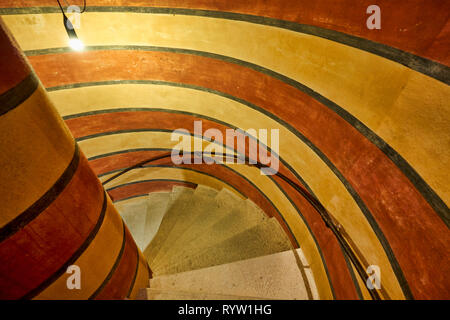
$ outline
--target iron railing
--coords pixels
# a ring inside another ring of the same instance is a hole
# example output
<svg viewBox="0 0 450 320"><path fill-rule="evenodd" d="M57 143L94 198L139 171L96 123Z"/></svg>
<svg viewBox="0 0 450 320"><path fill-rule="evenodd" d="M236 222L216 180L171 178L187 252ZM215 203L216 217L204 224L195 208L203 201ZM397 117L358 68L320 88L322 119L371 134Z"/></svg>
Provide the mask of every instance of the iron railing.
<svg viewBox="0 0 450 320"><path fill-rule="evenodd" d="M311 195L309 191L305 188L278 171L273 174L287 183L312 205L326 225L332 232L341 246L344 252L352 262L363 283L365 284L369 276L366 272L366 270L361 261L366 261L357 248L353 249L351 243L355 246L354 242L349 236L341 224L337 222L323 205L319 201L315 196ZM161 155L146 159L115 174L103 182L103 186L126 173L135 169L144 167L146 164L171 157L172 153L165 153ZM221 154L222 159L235 160L244 160L243 164L260 169L264 168L271 169L269 166L263 164L258 161L251 163L248 157L239 157L236 155L231 155L225 154L223 157ZM202 152L185 152L184 155L190 155L192 162L198 156L206 158ZM368 289L369 293L374 300L382 300L376 289ZM180 166L172 162L171 162L171 166ZM218 158L209 157L213 160Z"/></svg>

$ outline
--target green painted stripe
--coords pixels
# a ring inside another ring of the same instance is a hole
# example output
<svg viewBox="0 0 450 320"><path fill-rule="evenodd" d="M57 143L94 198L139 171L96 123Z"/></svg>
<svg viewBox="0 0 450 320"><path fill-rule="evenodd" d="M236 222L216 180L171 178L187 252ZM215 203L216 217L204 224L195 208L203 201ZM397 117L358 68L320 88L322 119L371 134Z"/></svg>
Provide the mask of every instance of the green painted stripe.
<svg viewBox="0 0 450 320"><path fill-rule="evenodd" d="M82 137L77 138L77 141L81 141L109 135L116 134L135 132L160 132L169 133L173 131L165 129L132 129L130 130L120 130L112 132L105 132ZM102 158L113 155L122 154L127 152L136 151L168 151L172 150L161 148L138 148L132 149L123 150L95 156L88 159L90 161ZM255 139L249 135L249 137L257 141L261 145L269 150L274 155L278 157L279 161L286 165L286 168L292 172L298 179L311 194L316 197L308 185L300 175L296 172L277 154L264 144L258 141L260 139ZM205 137L192 134L191 136L201 138L203 139ZM234 150L230 147L226 146L226 150L227 149L231 151ZM99 177L106 175L104 174L100 174ZM217 119L216 122L220 122ZM111 188L107 190L112 190Z"/></svg>
<svg viewBox="0 0 450 320"><path fill-rule="evenodd" d="M148 168L157 167L164 168L168 168L181 169L190 171L198 173L215 179L230 187L230 188L234 190L244 198L248 197L238 189L230 184L213 175L197 170L190 168L179 167L175 167L171 165L146 165L135 169ZM121 168L119 169L113 170L102 174L97 176L100 178L106 175L116 173L122 171L127 168ZM127 183L120 185L112 187L113 188L108 188L107 191L113 190L115 188L132 184L134 183ZM140 180L140 182L145 182L150 181L152 180ZM131 198L135 197L133 196L134 197L129 197ZM230 170L232 170L231 167Z"/></svg>
<svg viewBox="0 0 450 320"><path fill-rule="evenodd" d="M200 114L186 111L182 111L163 108L119 108L113 109L98 110L69 115L62 118L65 120L80 118L86 116L112 113L119 112L155 112L153 111L161 112L161 111L169 113L187 115L203 119L223 125L235 130L255 141L260 145L268 150L272 154L278 158L280 162L290 171L313 196L317 198L313 191L303 178L278 154L265 144L258 139L254 137L249 135L243 130L239 128L221 120ZM101 155L97 156L91 157L87 160L94 160L103 156ZM145 148L140 148L135 150L144 151L150 150ZM169 130L164 130L163 132L172 132ZM86 137L81 137L77 139L84 139ZM152 150L157 150L154 148L150 149ZM83 140L76 140L81 141Z"/></svg>
<svg viewBox="0 0 450 320"><path fill-rule="evenodd" d="M335 295L328 268L326 264L325 259L315 236L309 226L307 222L303 217L301 212L297 205L296 205L278 184L272 178L272 180L288 199L302 218L314 241L318 249L319 254L323 263L325 271L327 275L333 297L335 298ZM177 182L193 184L195 186L196 184L182 180L172 179L148 179L146 180L140 180L118 185L108 189L110 191L119 188L125 187L131 185L149 182L158 181L162 181ZM246 180L254 186L274 207L283 219L284 219L280 212L276 208L268 197L257 187L246 178L241 175L242 174L237 173L240 177ZM146 197L148 196L148 192L144 194L141 194L132 196L115 201L114 203L131 199L135 198ZM126 153L135 152L135 149L130 149L121 151L120 153ZM286 224L291 234L296 241L299 248L300 245L293 234L290 227ZM119 172L124 169L118 169L104 174L110 174L115 172ZM228 184L228 183L219 179L222 183ZM349 268L349 272L353 272L353 270ZM172 149L165 149L166 151L170 151ZM110 156L118 153L108 154ZM154 150L160 151L160 149L153 149ZM227 167L227 169L232 170L231 168ZM151 151L152 149L147 149Z"/></svg>
<svg viewBox="0 0 450 320"><path fill-rule="evenodd" d="M113 152L97 155L98 156L89 157L88 160L91 161L114 155L121 154L124 152L122 151L115 151L117 152ZM139 152L140 151L165 151L168 149L160 148L136 148L132 149L127 149L127 150Z"/></svg>
<svg viewBox="0 0 450 320"><path fill-rule="evenodd" d="M241 21L261 25L270 26L319 37L372 53L403 65L447 84L450 84L450 68L442 64L387 45L344 33L311 25L301 24L294 22L272 18L252 15L228 12L194 9L172 8L112 6L92 6L86 8L86 12L124 12L154 14L182 15L195 16ZM0 8L0 15L35 14L60 13L59 7L32 7L28 8Z"/></svg>
<svg viewBox="0 0 450 320"><path fill-rule="evenodd" d="M310 283L305 271L305 268L310 268L309 266L307 267L304 266L300 257L296 249L292 248L291 249L292 253L296 262L298 270L299 270L302 277L303 281L307 294L308 300L314 300L314 299ZM337 298L333 296L334 300L335 299Z"/></svg>
<svg viewBox="0 0 450 320"><path fill-rule="evenodd" d="M64 274L66 273L67 269L70 265L74 264L77 260L85 251L89 246L96 236L103 222L106 213L107 205L107 199L106 192L103 192L103 201L102 208L97 221L94 227L84 242L70 258L53 274L37 287L29 292L21 298L27 300L31 299L36 296L43 291Z"/></svg>
<svg viewBox="0 0 450 320"><path fill-rule="evenodd" d="M308 223L298 207L275 180L271 176L267 176L277 187L283 194L288 200L295 209L307 228L315 244L321 258L328 280L333 297L335 298L334 290L331 279L329 273L327 265L322 252L317 240ZM280 211L274 204L268 196L263 192L251 181L249 179L225 164L219 164L234 173L241 178L247 182L259 192L271 205L276 211L283 221L287 227L293 239L295 239L297 247L301 247L297 239L294 235L289 225L285 220L283 215ZM231 185L227 182L219 178L204 172L200 171L190 168L178 167L174 168L192 171L209 176L229 186L238 192L244 197L248 197L245 194ZM122 168L114 170L99 175L99 177L119 172L124 170L127 168ZM158 167L173 168L175 166L167 165L146 165L141 168L152 167ZM170 151L173 149L164 149L158 148L157 151ZM233 150L227 146L221 145L224 149ZM127 150L123 150L122 152L127 154ZM123 185L131 184L132 182ZM140 181L134 182L139 183Z"/></svg>
<svg viewBox="0 0 450 320"><path fill-rule="evenodd" d="M35 92L39 85L39 81L34 74L35 73L31 73L22 80L19 84L12 88L1 94L0 95L0 116L5 114L19 106L31 96Z"/></svg>
<svg viewBox="0 0 450 320"><path fill-rule="evenodd" d="M62 174L50 189L29 207L1 228L0 229L0 243L24 228L35 219L51 205L66 188L69 183L70 183L78 168L80 160L80 151L78 146L75 142L75 148L73 156L70 162Z"/></svg>
<svg viewBox="0 0 450 320"><path fill-rule="evenodd" d="M127 298L129 298L131 294L135 284L139 268L139 250L137 246L135 245L137 261L136 264L136 268L128 291L126 295Z"/></svg>
<svg viewBox="0 0 450 320"><path fill-rule="evenodd" d="M61 90L89 86L118 84L120 82L124 84L138 84L167 85L192 89L208 92L236 101L264 114L281 124L294 134L313 150L327 165L340 180L344 185L355 201L365 216L383 247L392 265L394 272L398 279L403 292L407 299L414 299L403 273L387 240L367 207L359 195L343 175L325 155L325 154L300 132L285 121L265 110L244 100L225 93L206 88L184 84L159 81L137 80L126 80L124 81L111 81L87 83L80 83L69 85L50 88L52 90ZM403 173L413 184L448 227L450 227L450 212L447 206L408 163L393 149L389 146L374 133L362 124L358 127L359 120L355 119L355 124L350 123L361 132L364 136L378 147L396 164Z"/></svg>
<svg viewBox="0 0 450 320"><path fill-rule="evenodd" d="M120 262L124 252L126 244L127 237L126 236L126 227L124 221L122 220L123 233L123 237L122 244L117 257L110 271L102 283L96 290L88 299L91 300L95 299L108 283L112 277L118 266Z"/></svg>
<svg viewBox="0 0 450 320"><path fill-rule="evenodd" d="M339 245L341 249L341 251L348 269L353 283L359 300L364 300L364 298L362 294L361 289L355 275L351 262L350 262L348 257L341 244L339 242Z"/></svg>
<svg viewBox="0 0 450 320"><path fill-rule="evenodd" d="M146 180L140 180L136 183L135 181L115 186L107 189L107 191L111 191L116 189L121 188L139 183L152 182L172 182L181 183L187 185L189 185L195 188L198 184L182 180L172 179L148 179ZM136 152L132 149L128 149L121 152L122 154ZM117 202L122 201L122 199L115 201ZM142 194L138 195L142 197ZM147 194L144 195L148 195L148 192Z"/></svg>
<svg viewBox="0 0 450 320"><path fill-rule="evenodd" d="M284 126L298 137L316 153L341 181L355 201L371 226L373 230L384 250L390 262L394 272L405 296L408 299L413 299L413 296L402 270L384 234L373 217L371 213L359 195L342 174L326 156L309 140L294 128L282 120L270 113L246 101L223 93L217 92L220 95L239 102L265 114ZM166 132L171 132L171 130L155 130L144 129L140 130L123 130L115 132L103 133L80 138L77 139L87 139L110 134L133 132L155 131ZM213 90L207 89L205 90L209 92Z"/></svg>
<svg viewBox="0 0 450 320"><path fill-rule="evenodd" d="M49 88L52 91L100 85L109 85L121 83L124 84L153 84L170 85L203 91L215 94L233 100L262 113L279 123L294 134L319 156L324 163L328 166L339 179L353 198L371 226L385 251L394 271L404 294L407 299L413 299L413 296L402 270L386 238L364 202L352 186L343 175L321 150L314 145L310 140L288 123L262 108L244 100L225 93L206 88L183 84L159 81L137 80L122 80L118 81L110 81L87 83L80 83ZM421 193L424 197L436 211L445 223L449 226L450 222L449 212L447 207L443 201L434 193L436 197L445 208L436 208L438 201L430 202L428 194ZM399 156L389 159L403 159L391 148L392 152L386 152L390 149L386 148L380 148L387 156L395 154ZM366 137L372 141L377 137L381 139L373 133ZM431 191L431 188L422 180L422 181ZM419 185L416 183L416 188L420 191ZM401 171L408 177L404 170ZM402 165L398 167L402 170ZM409 168L415 172L413 168Z"/></svg>
<svg viewBox="0 0 450 320"><path fill-rule="evenodd" d="M294 80L268 69L240 60L224 56L203 52L183 49L165 48L158 48L158 51L164 51L190 54L208 57L240 65L254 70L270 76L284 82L305 93L333 111L346 121L386 155L410 181L447 226L450 229L450 211L447 205L406 160L380 137L358 119L342 108L330 100L302 84ZM235 101L245 105L264 114L277 121L299 137L304 141L309 141L291 125L269 112L260 107L226 93L202 87L180 83L146 80L119 80L115 81L110 81L79 83L48 88L48 91L52 91L100 85L129 84L141 84L164 85L187 88L212 93ZM155 49L155 47L148 47L149 51ZM304 142L309 145L312 142ZM338 173L337 176L342 180Z"/></svg>
<svg viewBox="0 0 450 320"><path fill-rule="evenodd" d="M133 199L135 198L146 197L149 195L147 194L139 194L141 195L136 195L129 197L117 200L118 201L114 201L114 203L116 203L127 200Z"/></svg>

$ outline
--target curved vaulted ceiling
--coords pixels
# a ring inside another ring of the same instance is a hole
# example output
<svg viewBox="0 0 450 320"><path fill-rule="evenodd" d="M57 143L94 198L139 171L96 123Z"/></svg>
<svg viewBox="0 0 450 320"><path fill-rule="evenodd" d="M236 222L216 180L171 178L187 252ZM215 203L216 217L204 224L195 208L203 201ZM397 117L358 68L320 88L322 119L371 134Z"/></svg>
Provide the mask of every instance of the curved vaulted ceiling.
<svg viewBox="0 0 450 320"><path fill-rule="evenodd" d="M103 181L117 171L144 159L171 149L175 144L170 138L171 131L182 127L193 133L193 121L202 119L204 128L280 129L280 171L307 187L344 227L369 263L381 266L384 298L418 298L449 297L448 258L450 186L447 181L450 165L450 97L448 1L408 1L400 6L388 0L376 2L382 9L382 30L369 30L366 26L368 1L229 1L178 0L168 1L140 1L88 0L88 10L81 15L81 26L77 33L86 45L85 52L72 52L67 46L67 37L56 1L42 0L18 1L3 0L0 14L23 50L94 169ZM130 201L149 192L169 188L177 184L192 186L203 184L218 188L226 187L243 196L250 197L270 215L278 218L296 246L301 246L312 268L321 298L356 298L369 296L338 244L312 207L297 195L291 187L276 177L261 176L257 169L230 164L220 166L186 165L175 168L161 162L131 172L107 185L115 201Z"/></svg>

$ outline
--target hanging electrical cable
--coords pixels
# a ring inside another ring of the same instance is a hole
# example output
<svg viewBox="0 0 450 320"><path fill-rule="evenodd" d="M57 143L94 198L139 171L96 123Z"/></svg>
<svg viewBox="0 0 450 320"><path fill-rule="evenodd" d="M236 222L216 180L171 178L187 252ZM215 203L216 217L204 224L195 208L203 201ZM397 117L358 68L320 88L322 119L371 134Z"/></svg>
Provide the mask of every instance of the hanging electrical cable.
<svg viewBox="0 0 450 320"><path fill-rule="evenodd" d="M75 28L71 21L67 16L60 2L60 0L56 0L60 8L63 15L63 20L64 26L69 38L69 45L73 50L80 51L84 49L84 45L82 41L78 38L78 36L75 31ZM86 0L84 0L84 4L83 9L78 12L76 11L79 15L85 12L86 8ZM65 0L65 1L68 6L68 8L69 8L73 7Z"/></svg>
<svg viewBox="0 0 450 320"><path fill-rule="evenodd" d="M80 14L85 12L86 8L86 0L84 0L83 10L82 10L79 12ZM67 7L70 7L71 6L69 2L66 0L63 1L66 3ZM57 0L58 2L60 1L58 0Z"/></svg>

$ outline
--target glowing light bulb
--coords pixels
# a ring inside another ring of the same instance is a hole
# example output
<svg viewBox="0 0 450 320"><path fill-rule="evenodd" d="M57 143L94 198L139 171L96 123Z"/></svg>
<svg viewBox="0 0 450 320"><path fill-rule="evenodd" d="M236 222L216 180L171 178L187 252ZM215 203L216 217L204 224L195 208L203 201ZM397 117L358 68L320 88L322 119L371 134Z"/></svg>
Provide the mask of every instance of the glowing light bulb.
<svg viewBox="0 0 450 320"><path fill-rule="evenodd" d="M78 39L70 39L69 42L70 47L74 50L77 51L82 51L84 48L84 44Z"/></svg>

